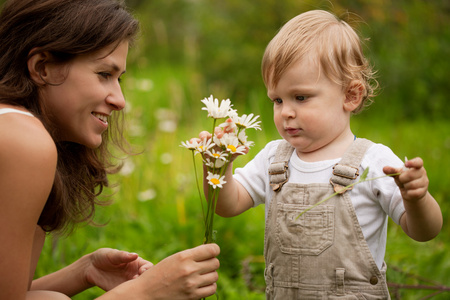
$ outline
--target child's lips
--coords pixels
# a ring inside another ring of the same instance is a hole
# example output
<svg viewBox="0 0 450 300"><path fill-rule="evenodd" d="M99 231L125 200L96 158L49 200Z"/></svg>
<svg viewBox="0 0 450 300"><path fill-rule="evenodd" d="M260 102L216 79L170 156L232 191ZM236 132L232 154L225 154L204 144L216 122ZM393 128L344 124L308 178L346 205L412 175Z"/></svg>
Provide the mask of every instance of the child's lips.
<svg viewBox="0 0 450 300"><path fill-rule="evenodd" d="M296 135L302 130L299 128L294 128L289 127L285 128L286 133L290 135Z"/></svg>

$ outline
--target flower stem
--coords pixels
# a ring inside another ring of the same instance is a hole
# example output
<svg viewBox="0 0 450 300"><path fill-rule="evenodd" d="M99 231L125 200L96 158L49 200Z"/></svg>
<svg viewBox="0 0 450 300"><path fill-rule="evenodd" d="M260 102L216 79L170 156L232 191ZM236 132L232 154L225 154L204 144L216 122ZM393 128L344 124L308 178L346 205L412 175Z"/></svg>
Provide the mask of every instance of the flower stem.
<svg viewBox="0 0 450 300"><path fill-rule="evenodd" d="M192 154L194 169L195 176L197 188L199 196L201 206L202 210L202 215L204 220L205 218L205 214L204 210L202 192L201 194L199 183L197 169L195 159L195 154L193 150L192 149Z"/></svg>
<svg viewBox="0 0 450 300"><path fill-rule="evenodd" d="M400 175L400 173L392 173L394 174L389 174L382 176L367 179L363 176L361 176L360 180L347 186L336 192L316 203L310 207L301 212L296 218L297 219L305 213L319 205L327 201L337 195L360 183L364 182L371 181L386 177L392 177ZM368 169L369 168L365 169L368 170Z"/></svg>

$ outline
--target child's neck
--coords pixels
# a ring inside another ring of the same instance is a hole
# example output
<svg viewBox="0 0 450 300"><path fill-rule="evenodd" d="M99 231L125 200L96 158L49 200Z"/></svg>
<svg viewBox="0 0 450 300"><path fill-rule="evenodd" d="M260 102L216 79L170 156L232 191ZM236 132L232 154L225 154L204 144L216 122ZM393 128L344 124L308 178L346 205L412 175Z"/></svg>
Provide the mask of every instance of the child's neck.
<svg viewBox="0 0 450 300"><path fill-rule="evenodd" d="M352 143L354 141L355 137L350 130L345 136L340 137L317 149L313 151L309 152L301 152L297 151L297 154L300 159L306 162L315 162L334 159L341 158L344 153L345 153Z"/></svg>

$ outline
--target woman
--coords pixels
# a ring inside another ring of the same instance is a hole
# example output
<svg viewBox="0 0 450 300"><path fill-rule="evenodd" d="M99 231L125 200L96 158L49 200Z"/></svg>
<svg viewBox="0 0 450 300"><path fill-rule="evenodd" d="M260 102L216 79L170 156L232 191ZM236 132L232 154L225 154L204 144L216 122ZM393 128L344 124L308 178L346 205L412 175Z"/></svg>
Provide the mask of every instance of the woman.
<svg viewBox="0 0 450 300"><path fill-rule="evenodd" d="M178 253L165 259L155 266L135 254L113 249L100 249L81 258L66 268L33 281L34 273L47 232L69 232L75 223L91 220L98 202L97 197L108 183L106 174L116 172L117 168L111 160L110 141L123 150L119 114L126 104L118 81L125 71L128 48L138 31L138 23L127 11L122 3L110 0L10 0L4 5L0 18L0 242L0 299L65 299L95 285L107 291L100 299L198 299L215 293L216 287L219 249L217 245L204 245Z"/></svg>

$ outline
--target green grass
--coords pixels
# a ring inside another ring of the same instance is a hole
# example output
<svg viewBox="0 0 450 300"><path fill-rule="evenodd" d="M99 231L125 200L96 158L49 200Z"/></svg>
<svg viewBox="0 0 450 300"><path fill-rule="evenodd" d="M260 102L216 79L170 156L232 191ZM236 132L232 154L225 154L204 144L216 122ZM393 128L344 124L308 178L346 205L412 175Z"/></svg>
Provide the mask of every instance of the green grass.
<svg viewBox="0 0 450 300"><path fill-rule="evenodd" d="M106 193L114 193L114 204L97 210L96 221L108 224L101 227L83 226L68 238L61 239L48 237L35 275L39 276L55 270L100 247L111 247L135 252L155 263L175 252L201 244L203 239L202 214L194 179L191 153L178 145L210 126L200 100L215 91L208 91L195 74L162 68L155 71L129 70L124 84L127 97L131 107L126 115L129 122L129 139L141 154L129 158L127 166L133 165L129 173L112 176L111 180L120 184ZM430 181L430 191L441 205L446 220L449 214L448 206L445 200L450 193L450 174L447 168L450 164L450 121L417 121L412 122L381 116L372 116L369 109L353 119L352 127L355 134L389 146L400 158L420 156L424 159ZM217 242L221 248L218 286L220 299L265 299L263 273L264 207L260 206L234 218L226 219L216 216ZM388 280L396 283L413 284L423 283L403 273L412 273L444 285L450 285L450 232L445 223L441 234L429 243L417 243L408 238L396 224L390 223L386 259L388 266L394 266L402 271L388 270ZM250 139L257 143L248 156L240 157L234 166L245 165L270 139L279 138L272 123L271 108L263 91L253 91L248 94L248 105L243 105L239 99L231 99L240 113L254 113L262 115L263 131L249 132ZM159 129L160 115L170 116L177 125L177 129L169 133ZM417 299L431 292L400 290L401 299ZM94 298L103 292L94 287L73 298L78 300ZM445 299L449 297L448 293L432 299ZM216 95L220 98L227 95Z"/></svg>

